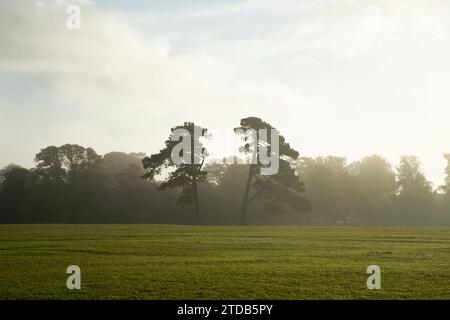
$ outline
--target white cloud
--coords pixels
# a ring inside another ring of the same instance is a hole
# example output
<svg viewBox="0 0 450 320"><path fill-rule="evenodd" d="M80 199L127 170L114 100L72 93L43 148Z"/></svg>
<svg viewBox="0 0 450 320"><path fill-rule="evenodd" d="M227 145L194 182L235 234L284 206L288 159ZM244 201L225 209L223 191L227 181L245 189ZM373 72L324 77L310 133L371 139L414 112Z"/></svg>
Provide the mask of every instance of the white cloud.
<svg viewBox="0 0 450 320"><path fill-rule="evenodd" d="M207 54L198 54L172 56L170 41L162 35L154 35L150 41L144 41L138 32L131 27L124 17L89 4L82 6L82 29L73 31L66 29L65 25L67 1L58 1L39 5L3 3L0 13L0 68L6 71L41 77L50 77L47 90L53 94L46 103L56 104L69 110L67 118L62 120L64 125L41 123L44 130L52 130L58 141L66 139L96 146L105 151L112 147L123 147L154 152L168 135L170 126L178 124L182 121L204 119L205 125L225 125L231 128L238 123L241 111L251 114L270 108L278 101L282 106L289 103L288 99L296 99L287 89L273 86L267 81L260 85L254 83L248 84L237 79L232 66Z"/></svg>

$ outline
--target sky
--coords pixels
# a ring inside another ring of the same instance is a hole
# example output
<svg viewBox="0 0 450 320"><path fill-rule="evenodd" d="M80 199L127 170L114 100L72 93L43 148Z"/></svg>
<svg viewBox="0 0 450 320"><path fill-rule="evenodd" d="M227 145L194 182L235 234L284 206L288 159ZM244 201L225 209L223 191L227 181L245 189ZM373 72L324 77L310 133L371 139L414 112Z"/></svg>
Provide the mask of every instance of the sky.
<svg viewBox="0 0 450 320"><path fill-rule="evenodd" d="M400 155L416 155L420 157L427 177L437 186L442 184L445 165L442 154L450 151L450 5L448 0L270 0L215 1L207 0L185 1L41 0L1 0L0 5L0 166L12 163L32 167L34 155L46 146L73 143L92 147L100 154L115 151L155 153L160 150L172 127L188 121L207 127L214 136L232 131L242 117L257 116L272 124L302 156L336 155L346 157L350 162L371 154L379 154L397 166ZM81 9L81 30L69 30L66 25L68 4L78 4ZM216 143L212 155L220 153L221 143Z"/></svg>

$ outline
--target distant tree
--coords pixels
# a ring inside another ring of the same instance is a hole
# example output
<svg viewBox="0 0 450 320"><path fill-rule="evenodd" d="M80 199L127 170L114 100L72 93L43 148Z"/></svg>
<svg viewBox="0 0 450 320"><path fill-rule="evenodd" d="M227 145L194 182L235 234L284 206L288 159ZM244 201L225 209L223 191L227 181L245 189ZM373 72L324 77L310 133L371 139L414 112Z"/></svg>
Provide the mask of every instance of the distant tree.
<svg viewBox="0 0 450 320"><path fill-rule="evenodd" d="M101 157L91 148L85 148L81 146L73 144L66 144L60 147L52 146L43 149L35 156L36 167L35 176L47 187L52 185L52 192L55 196L61 192L59 188L64 190L66 201L66 208L70 208L71 214L70 221L77 221L81 212L93 211L94 203L99 201L99 191L101 187L101 181L102 177L101 170Z"/></svg>
<svg viewBox="0 0 450 320"><path fill-rule="evenodd" d="M271 175L262 175L261 170L265 165L261 164L259 156L259 151L263 150L272 155L274 154L273 146L273 142L270 137L271 130L276 128L256 117L250 117L241 119L239 128L236 128L236 132L243 134L244 141L246 142L242 150L247 154L253 154L257 151L256 155L257 159L256 163L250 163L240 211L240 224L245 225L249 205L254 199L258 198L263 202L265 210L275 213L283 213L287 205L295 210L300 211L305 211L310 209L310 202L303 194L305 191L304 183L300 181L291 165L293 160L295 160L299 157L299 153L290 146L282 135L279 135L279 169L277 174ZM259 136L260 129L267 129L267 142ZM248 136L247 132L255 132L256 136ZM256 145L258 150L251 150L251 145ZM254 193L250 196L251 189Z"/></svg>
<svg viewBox="0 0 450 320"><path fill-rule="evenodd" d="M146 155L142 153L111 152L104 155L102 161L102 170L106 175L109 198L104 205L108 219L122 222L131 221L136 222L147 221L152 218L148 216L149 208L157 206L153 199L154 190L153 185L147 183L141 177L146 173L142 165L142 161Z"/></svg>
<svg viewBox="0 0 450 320"><path fill-rule="evenodd" d="M14 164L10 164L4 167L5 168L0 169L0 184L4 181L5 177L5 174L13 169L18 169L22 168L21 166Z"/></svg>
<svg viewBox="0 0 450 320"><path fill-rule="evenodd" d="M297 169L298 174L305 182L307 186L306 196L311 200L313 207L309 219L321 224L343 224L348 222L353 218L354 212L353 208L354 202L354 198L357 192L354 180L350 175L347 166L345 158L332 156L327 157L305 158L300 158L297 162Z"/></svg>
<svg viewBox="0 0 450 320"><path fill-rule="evenodd" d="M243 159L241 159L236 156L229 156L231 157L226 157L222 159L213 159L204 165L204 170L208 172L207 178L207 182L214 186L219 186L226 175L230 168L234 168L236 163L243 163Z"/></svg>
<svg viewBox="0 0 450 320"><path fill-rule="evenodd" d="M245 188L246 176L248 173L248 165L234 164L231 161L224 165L222 161L215 161L206 165L204 170L208 172L207 180L208 184L212 187L204 202L205 206L210 210L205 210L209 219L208 221L213 224L230 225L239 224L240 205ZM206 191L202 190L203 194Z"/></svg>
<svg viewBox="0 0 450 320"><path fill-rule="evenodd" d="M66 173L63 167L63 161L62 156L58 147L54 146L50 146L43 149L35 156L36 168L38 172L41 176L45 183L61 183L65 182L66 178Z"/></svg>
<svg viewBox="0 0 450 320"><path fill-rule="evenodd" d="M446 195L450 197L450 153L447 153L443 155L444 159L448 162L447 163L445 170L445 183L443 187L442 185L442 188L444 191Z"/></svg>
<svg viewBox="0 0 450 320"><path fill-rule="evenodd" d="M368 225L389 225L391 218L396 189L395 174L391 165L387 160L377 155L373 155L364 158L359 161L353 163L349 166L351 173L355 178L356 186L358 194L355 200L355 204L357 212L357 216L361 217Z"/></svg>
<svg viewBox="0 0 450 320"><path fill-rule="evenodd" d="M442 219L444 223L450 224L450 153L447 153L443 155L447 163L445 170L445 184L440 188L443 193L443 194L437 196L442 200L440 201L441 213Z"/></svg>
<svg viewBox="0 0 450 320"><path fill-rule="evenodd" d="M10 165L3 169L2 170L1 176L0 210L0 221L8 223L15 222L24 222L24 206L26 202L26 183L30 174L28 170L15 165Z"/></svg>
<svg viewBox="0 0 450 320"><path fill-rule="evenodd" d="M402 156L400 159L400 164L397 168L397 209L400 216L400 224L405 225L414 226L426 224L429 224L433 217L434 211L434 197L431 183L426 178L422 171L421 164L417 156Z"/></svg>
<svg viewBox="0 0 450 320"><path fill-rule="evenodd" d="M169 188L180 188L182 192L176 203L181 204L194 203L195 215L195 222L199 224L199 217L200 205L198 188L198 184L206 181L207 172L203 170L204 162L207 154L200 138L207 134L207 129L197 126L191 122L186 122L182 125L172 128L170 137L165 142L165 148L158 153L144 158L142 161L143 167L148 171L143 177L148 180L153 180L164 171L172 169L167 175L167 178L158 186L158 190L165 190ZM183 158L188 159L190 163L175 163L172 159L172 153L182 140L190 138L190 147L179 152L179 156ZM181 136L177 137L173 133L184 132ZM199 132L200 136L195 133Z"/></svg>
<svg viewBox="0 0 450 320"><path fill-rule="evenodd" d="M208 172L207 178L206 181L211 184L211 185L216 187L220 185L224 176L226 172L229 167L229 165L222 163L219 161L211 161L213 162L207 164L204 166L204 170Z"/></svg>
<svg viewBox="0 0 450 320"><path fill-rule="evenodd" d="M110 175L122 174L126 173L130 171L139 172L141 176L146 173L142 166L142 160L147 156L143 153L133 153L115 152L111 152L104 155L102 161L102 166L104 171Z"/></svg>
<svg viewBox="0 0 450 320"><path fill-rule="evenodd" d="M191 224L194 219L199 223L201 194L202 224L217 224L222 225L251 223L264 225L315 224L434 226L450 225L450 154L443 155L447 162L445 182L436 192L423 173L419 159L412 156L402 156L395 174L389 163L379 156L369 156L348 165L345 158L332 156L302 159L279 135L279 169L276 175L264 175L274 162L265 160L242 164L242 158L205 162L206 153L198 153L193 149L196 143L205 152L198 131L206 135L206 129L201 129L192 123L186 123L173 129L164 149L149 158L140 153L111 152L102 157L92 149L72 144L45 147L35 156L36 166L28 170L16 165L10 165L0 170L0 223L158 223ZM253 155L252 148L260 149L256 156L274 155L276 148L275 137L266 136L258 129L273 129L271 125L257 118L242 119L240 129L245 142L242 150L245 155ZM196 215L188 215L177 204L193 203ZM182 161L173 163L171 155L178 153ZM297 212L310 209L310 199L314 205L308 214L301 215ZM190 147L181 149L179 144L186 146L184 137L189 137ZM183 136L174 133L175 129L183 129ZM151 183L141 178L145 176Z"/></svg>

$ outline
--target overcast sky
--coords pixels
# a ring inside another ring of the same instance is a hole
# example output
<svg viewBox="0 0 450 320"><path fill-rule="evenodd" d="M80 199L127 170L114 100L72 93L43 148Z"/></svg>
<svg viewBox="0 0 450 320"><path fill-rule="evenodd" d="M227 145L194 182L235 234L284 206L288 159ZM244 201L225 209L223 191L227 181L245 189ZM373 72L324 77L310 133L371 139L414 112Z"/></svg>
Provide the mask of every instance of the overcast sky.
<svg viewBox="0 0 450 320"><path fill-rule="evenodd" d="M138 151L150 154L159 150L171 127L188 120L218 130L232 130L243 116L258 116L273 124L303 156L340 155L351 161L374 153L382 155L395 165L402 154L420 155L427 175L436 185L442 183L444 164L441 153L450 152L450 0L273 0L215 1L207 0L185 1L107 1L33 1L1 0L0 5L0 167L12 162L28 167L33 165L33 156L44 146L74 143L92 147L102 154L111 151ZM81 30L68 30L66 24L68 3L79 3L81 8Z"/></svg>

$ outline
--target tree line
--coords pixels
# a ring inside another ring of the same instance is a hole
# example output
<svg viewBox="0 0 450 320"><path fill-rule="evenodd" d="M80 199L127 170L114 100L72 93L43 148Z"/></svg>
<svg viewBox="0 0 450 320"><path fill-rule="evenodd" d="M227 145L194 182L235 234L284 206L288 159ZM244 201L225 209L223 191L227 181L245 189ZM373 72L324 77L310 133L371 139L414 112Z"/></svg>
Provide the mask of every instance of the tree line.
<svg viewBox="0 0 450 320"><path fill-rule="evenodd" d="M260 170L264 165L258 162L249 164L226 164L220 159L207 159L208 153L195 135L190 135L190 139L202 147L204 152L199 155L192 150L183 151L188 158L201 157L190 163L174 163L170 156L177 142L173 137L174 130L182 128L190 134L199 128L193 123L187 122L171 129L171 134L164 144L164 148L155 154L111 152L101 156L94 149L73 144L45 147L35 155L35 168L27 169L11 164L0 170L0 223L152 223L220 225L356 225L379 226L450 226L450 154L444 154L447 163L445 184L435 190L423 173L419 159L414 156L402 156L398 167L394 167L386 160L376 154L348 164L345 158L333 156L309 158L303 157L286 142L283 136L279 135L279 173L274 175L261 175ZM241 120L239 129L274 129L270 124L258 118L250 117ZM248 137L243 137L242 154L250 153ZM271 141L265 141L264 148L271 152ZM262 146L258 140L256 144L258 148ZM200 128L202 133L208 130Z"/></svg>

